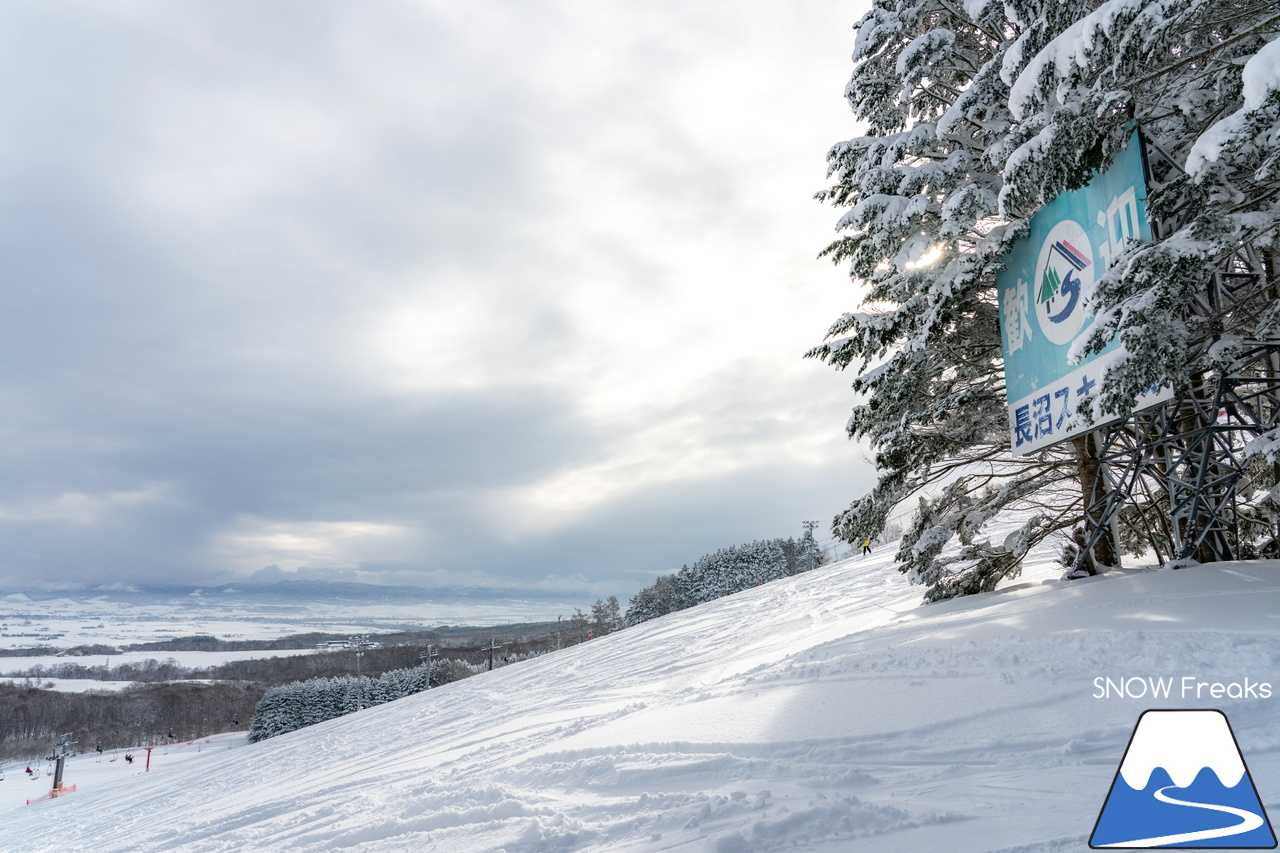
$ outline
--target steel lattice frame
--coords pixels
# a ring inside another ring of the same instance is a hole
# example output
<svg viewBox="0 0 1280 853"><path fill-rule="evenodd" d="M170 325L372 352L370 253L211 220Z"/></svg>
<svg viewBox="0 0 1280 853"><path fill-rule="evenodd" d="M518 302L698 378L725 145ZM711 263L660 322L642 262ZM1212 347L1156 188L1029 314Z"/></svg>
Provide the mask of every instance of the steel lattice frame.
<svg viewBox="0 0 1280 853"><path fill-rule="evenodd" d="M1252 489L1243 450L1248 441L1280 426L1280 338L1234 341L1231 359L1218 369L1199 373L1173 400L1093 433L1104 473L1096 481L1093 498L1085 513L1086 537L1070 576L1095 574L1092 549L1115 523L1126 503L1133 507L1141 523L1159 531L1173 560L1197 559L1202 562L1240 558L1241 550L1240 524L1243 490ZM1213 333L1195 355L1206 356L1236 324L1267 307L1264 264L1252 247L1244 244L1221 264L1202 293L1193 300L1192 313L1208 320ZM1143 138L1147 186L1154 191L1184 173L1179 164L1151 140ZM1155 240L1165 239L1182 227L1194 213L1184 208L1151 224ZM1146 498L1145 503L1131 501L1136 493ZM1273 542L1280 541L1279 531L1272 530ZM1168 501L1163 513L1158 502Z"/></svg>

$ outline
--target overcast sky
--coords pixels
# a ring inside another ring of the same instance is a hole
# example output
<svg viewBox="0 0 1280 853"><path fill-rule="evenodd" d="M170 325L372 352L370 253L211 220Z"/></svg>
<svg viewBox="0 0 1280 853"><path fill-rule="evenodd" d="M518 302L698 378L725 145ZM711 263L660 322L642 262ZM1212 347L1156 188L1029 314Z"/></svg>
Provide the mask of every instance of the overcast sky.
<svg viewBox="0 0 1280 853"><path fill-rule="evenodd" d="M621 597L710 550L753 539L801 534L804 519L820 520L824 539L832 516L872 485L866 451L844 437L852 379L801 356L857 298L845 272L817 259L839 214L810 198L824 186L826 148L857 131L842 96L861 3L826 0L424 0L420 2L167 2L21 3L0 11L0 235L4 280L0 310L0 583L4 588L139 581L214 582L295 577L390 583L528 586Z"/></svg>

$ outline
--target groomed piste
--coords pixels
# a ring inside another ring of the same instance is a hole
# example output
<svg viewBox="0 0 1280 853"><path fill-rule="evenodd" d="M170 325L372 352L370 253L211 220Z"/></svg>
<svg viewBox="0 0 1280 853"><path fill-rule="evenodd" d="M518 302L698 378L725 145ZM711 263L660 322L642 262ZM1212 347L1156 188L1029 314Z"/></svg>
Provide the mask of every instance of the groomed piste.
<svg viewBox="0 0 1280 853"><path fill-rule="evenodd" d="M1147 707L1219 708L1227 714L1266 809L1280 813L1280 688L1269 698L1096 698L1094 679L1149 676L1280 683L1280 564L1264 562L1111 573L1088 581L1062 582L1042 563L1017 584L990 594L925 606L890 564L890 549L756 588L569 649L254 745L216 750L142 774L80 785L76 795L27 807L0 800L0 848L10 851L438 851L442 853L566 851L1050 851L1084 850L1138 717Z"/></svg>

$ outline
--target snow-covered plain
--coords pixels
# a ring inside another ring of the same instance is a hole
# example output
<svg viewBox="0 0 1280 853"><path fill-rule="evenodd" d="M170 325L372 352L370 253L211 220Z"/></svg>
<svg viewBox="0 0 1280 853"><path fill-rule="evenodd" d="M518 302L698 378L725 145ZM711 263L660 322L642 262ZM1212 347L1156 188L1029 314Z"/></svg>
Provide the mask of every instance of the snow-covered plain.
<svg viewBox="0 0 1280 853"><path fill-rule="evenodd" d="M233 661L313 654L315 649L280 649L276 650L227 651L129 652L107 656L99 655L68 657L42 656L0 657L0 683L16 686L36 686L63 692L117 691L142 683L129 680L74 679L42 676L38 677L25 677L17 674L31 671L34 667L51 668L66 663L89 667L117 667L126 663L140 663L150 660L165 662L171 661L185 668L211 667ZM202 679L182 679L197 682Z"/></svg>
<svg viewBox="0 0 1280 853"><path fill-rule="evenodd" d="M290 606L245 606L242 602L225 603L193 598L183 602L135 604L101 598L57 598L32 600L21 593L0 597L0 648L65 647L98 643L117 646L153 642L200 634L233 640L264 640L313 631L348 634L427 629L443 625L492 625L536 621L554 621L557 615L571 614L573 603L520 600L495 592L492 601L370 605L321 602ZM586 607L590 602L584 599L576 605Z"/></svg>
<svg viewBox="0 0 1280 853"><path fill-rule="evenodd" d="M233 661L314 654L316 649L298 649L202 651L127 652L111 655L94 655L67 657L47 656L28 656L0 657L0 679L12 677L11 673L27 671L36 666L55 667L61 664L72 664L88 667L117 667L123 664L138 664L150 660L166 661L171 660L181 666L189 668L210 667Z"/></svg>
<svg viewBox="0 0 1280 853"><path fill-rule="evenodd" d="M16 808L0 797L0 849L15 851L543 851L1038 851L1083 850L1140 713L1147 708L1221 708L1228 716L1264 805L1280 815L1280 563L1236 563L1179 570L1118 572L1085 581L1030 580L988 595L924 606L891 567L887 550L767 585L572 648L241 749L211 751L164 772L85 782L73 796ZM1095 679L1174 678L1170 698L1096 698ZM1271 698L1212 698L1197 682L1238 684L1272 684ZM1187 676L1193 693L1179 695Z"/></svg>
<svg viewBox="0 0 1280 853"><path fill-rule="evenodd" d="M0 679L0 683L10 686L23 687L27 686L63 692L109 692L122 691L139 683L132 681L107 681L92 679L41 678L39 679Z"/></svg>

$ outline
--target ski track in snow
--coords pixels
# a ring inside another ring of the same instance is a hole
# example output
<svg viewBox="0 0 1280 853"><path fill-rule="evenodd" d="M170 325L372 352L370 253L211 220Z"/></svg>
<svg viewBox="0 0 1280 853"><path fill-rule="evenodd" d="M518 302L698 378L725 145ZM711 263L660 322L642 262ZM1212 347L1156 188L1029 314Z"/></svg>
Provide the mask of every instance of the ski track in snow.
<svg viewBox="0 0 1280 853"><path fill-rule="evenodd" d="M83 783L74 795L27 807L11 797L9 781L0 782L0 849L8 851L406 851L542 853L561 851L917 851L1051 851L1084 849L1138 714L1149 707L1222 707L1232 721L1263 799L1280 792L1280 700L1094 700L1094 677L1194 675L1211 680L1254 679L1280 686L1280 563L1259 563L1154 572L1125 572L1081 582L1023 583L983 596L919 607L920 589L906 586L884 550L757 588L578 646L251 746L210 751L187 763L158 761L151 773Z"/></svg>

